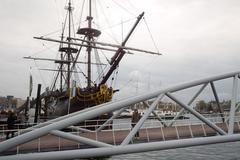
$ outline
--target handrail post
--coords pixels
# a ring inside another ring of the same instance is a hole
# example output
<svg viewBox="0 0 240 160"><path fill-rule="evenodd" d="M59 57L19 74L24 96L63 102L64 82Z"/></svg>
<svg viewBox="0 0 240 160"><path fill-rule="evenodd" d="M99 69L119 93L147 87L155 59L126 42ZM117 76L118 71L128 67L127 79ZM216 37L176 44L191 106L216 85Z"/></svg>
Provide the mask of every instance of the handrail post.
<svg viewBox="0 0 240 160"><path fill-rule="evenodd" d="M232 94L231 105L229 117L229 123L228 134L233 134L234 130L234 126L235 110L236 106L237 92L237 86L238 86L237 82L238 78L238 74L236 74L233 79L233 83Z"/></svg>

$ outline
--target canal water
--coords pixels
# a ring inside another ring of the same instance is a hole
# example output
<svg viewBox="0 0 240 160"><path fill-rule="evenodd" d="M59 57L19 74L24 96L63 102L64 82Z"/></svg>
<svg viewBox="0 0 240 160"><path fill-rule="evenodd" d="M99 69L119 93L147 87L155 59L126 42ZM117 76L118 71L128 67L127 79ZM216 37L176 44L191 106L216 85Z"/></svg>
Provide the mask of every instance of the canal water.
<svg viewBox="0 0 240 160"><path fill-rule="evenodd" d="M176 149L165 150L159 151L145 152L143 153L129 154L114 156L104 159L107 160L158 160L240 160L240 142L232 142L230 143L226 143L218 144L203 146L192 147Z"/></svg>

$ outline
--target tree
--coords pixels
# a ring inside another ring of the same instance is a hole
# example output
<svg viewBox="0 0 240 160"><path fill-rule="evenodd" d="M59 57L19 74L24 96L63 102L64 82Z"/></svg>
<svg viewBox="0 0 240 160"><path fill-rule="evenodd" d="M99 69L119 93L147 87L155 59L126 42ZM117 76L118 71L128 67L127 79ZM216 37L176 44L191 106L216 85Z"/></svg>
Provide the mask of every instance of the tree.
<svg viewBox="0 0 240 160"><path fill-rule="evenodd" d="M197 102L196 105L196 110L200 112L206 112L207 106L206 102L203 100L201 100Z"/></svg>

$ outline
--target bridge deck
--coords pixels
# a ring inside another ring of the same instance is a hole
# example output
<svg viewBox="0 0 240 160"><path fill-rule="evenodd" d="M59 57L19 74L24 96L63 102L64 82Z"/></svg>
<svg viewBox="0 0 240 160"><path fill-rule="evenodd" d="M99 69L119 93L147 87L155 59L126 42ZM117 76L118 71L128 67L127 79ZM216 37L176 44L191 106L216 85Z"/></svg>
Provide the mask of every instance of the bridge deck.
<svg viewBox="0 0 240 160"><path fill-rule="evenodd" d="M187 138L198 137L211 136L216 135L216 132L208 126L204 124L194 124L196 125L178 126L169 127L149 128L145 128L140 130L140 138L131 140L131 143L136 143L154 141L161 141L173 139L182 139ZM27 153L45 151L54 151L70 149L86 148L90 146L76 142L71 141L51 135L49 134L33 141L23 144L17 147L13 148L7 152L3 153L6 154ZM118 144L122 142L129 132L131 130L106 130L99 132L77 133L77 135L91 139L103 142L110 144ZM240 132L240 127L239 122L235 122L234 130L235 134ZM217 127L218 126L227 132L227 128L226 123L217 123ZM4 142L4 139L0 140Z"/></svg>

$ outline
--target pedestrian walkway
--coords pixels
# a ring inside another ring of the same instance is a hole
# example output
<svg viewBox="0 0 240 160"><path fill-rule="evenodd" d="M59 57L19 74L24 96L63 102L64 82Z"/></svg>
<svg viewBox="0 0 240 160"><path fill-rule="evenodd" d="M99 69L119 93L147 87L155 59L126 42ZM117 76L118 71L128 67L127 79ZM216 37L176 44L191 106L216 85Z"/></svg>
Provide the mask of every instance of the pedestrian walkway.
<svg viewBox="0 0 240 160"><path fill-rule="evenodd" d="M140 136L137 140L136 138L131 141L131 143L162 141L174 139L180 139L200 137L205 137L214 136L218 133L208 126L204 124L196 124L194 125L174 126L168 127L146 128L140 129ZM27 153L47 151L55 151L71 149L87 148L92 147L87 145L78 143L48 134L48 135L42 137L27 143L18 146L3 154L12 154ZM130 130L123 129L125 130L104 130L100 132L90 132L86 133L78 132L74 132L74 134L83 137L102 142L115 145L121 143L128 134L129 134ZM239 122L235 122L234 129L234 133L240 133L240 126ZM217 123L216 125L222 129L227 132L227 127L226 123ZM3 139L0 141L4 141Z"/></svg>

